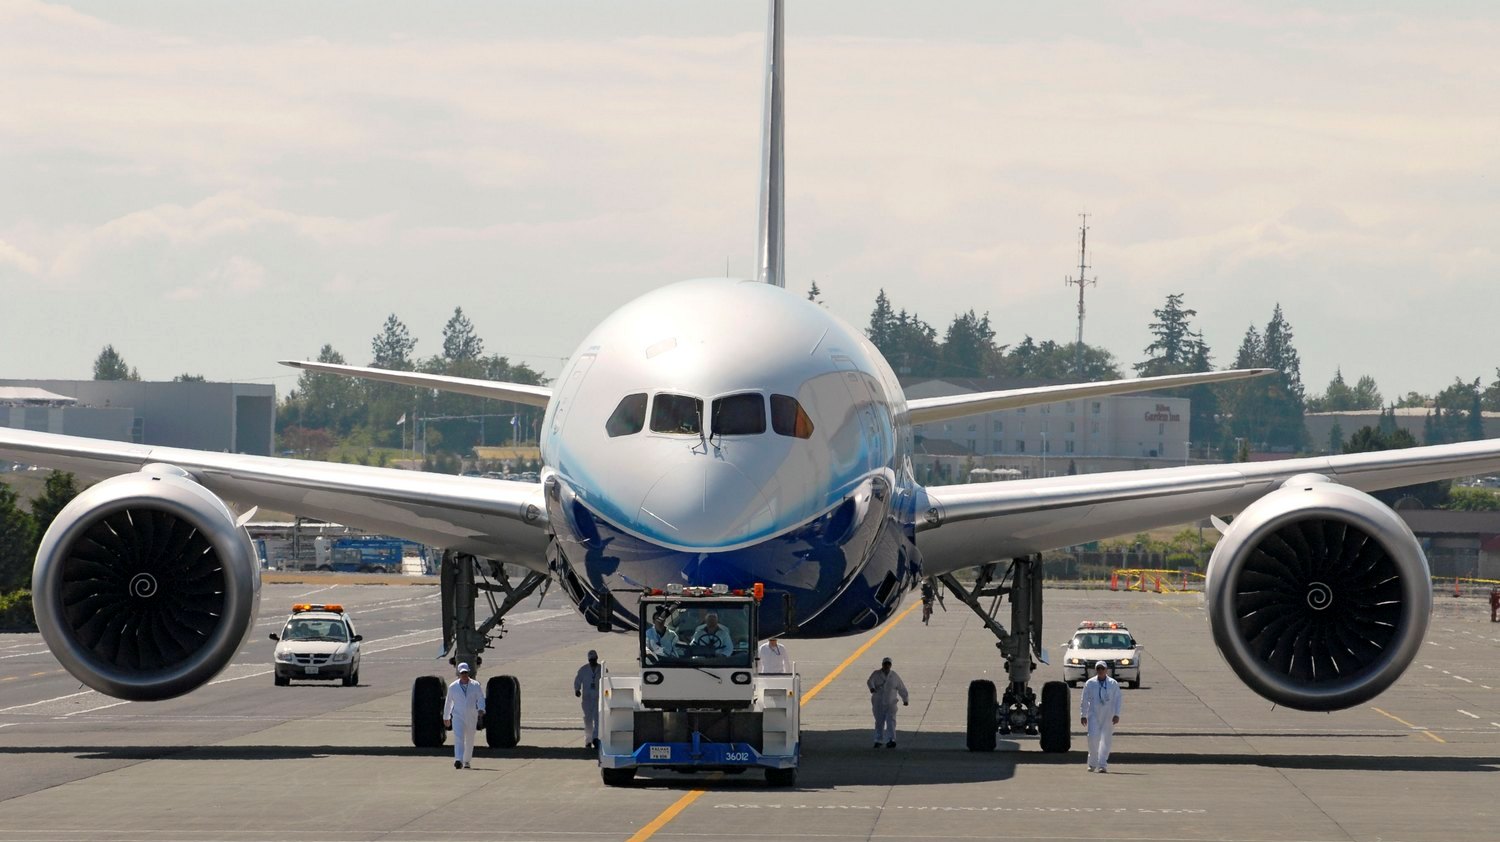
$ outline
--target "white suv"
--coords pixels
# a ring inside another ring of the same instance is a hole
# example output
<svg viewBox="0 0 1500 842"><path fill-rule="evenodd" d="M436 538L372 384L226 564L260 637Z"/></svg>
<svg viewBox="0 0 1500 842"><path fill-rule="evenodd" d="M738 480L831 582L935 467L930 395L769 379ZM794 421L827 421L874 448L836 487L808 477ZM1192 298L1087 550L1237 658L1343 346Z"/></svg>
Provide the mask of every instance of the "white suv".
<svg viewBox="0 0 1500 842"><path fill-rule="evenodd" d="M1110 621L1085 621L1080 623L1073 637L1065 646L1063 657L1064 678L1070 686L1085 681L1094 674L1096 664L1101 661L1105 663L1111 675L1133 689L1139 688L1141 681L1141 652L1143 647L1137 643L1123 623Z"/></svg>
<svg viewBox="0 0 1500 842"><path fill-rule="evenodd" d="M359 682L360 648L361 635L357 634L351 621L340 604L296 604L281 633L269 635L270 639L278 642L274 650L275 686L288 686L293 678L301 680L340 680L344 686L355 686Z"/></svg>

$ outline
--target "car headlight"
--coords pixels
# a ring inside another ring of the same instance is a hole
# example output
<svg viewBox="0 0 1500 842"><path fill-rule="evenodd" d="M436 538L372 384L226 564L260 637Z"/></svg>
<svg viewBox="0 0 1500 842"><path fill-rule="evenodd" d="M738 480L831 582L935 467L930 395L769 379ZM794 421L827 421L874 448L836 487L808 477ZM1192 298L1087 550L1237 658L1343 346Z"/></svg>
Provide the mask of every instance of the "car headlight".
<svg viewBox="0 0 1500 842"><path fill-rule="evenodd" d="M295 653L289 651L277 652L275 658L278 662L295 663L296 659Z"/></svg>
<svg viewBox="0 0 1500 842"><path fill-rule="evenodd" d="M330 661L332 663L346 663L350 661L352 656L351 654L346 652L347 653L337 653L331 656Z"/></svg>
<svg viewBox="0 0 1500 842"><path fill-rule="evenodd" d="M1118 663L1123 666L1128 666L1132 664L1132 660L1129 658L1122 658Z"/></svg>
<svg viewBox="0 0 1500 842"><path fill-rule="evenodd" d="M1076 665L1081 664L1081 659L1077 658L1072 658L1068 659L1068 664Z"/></svg>

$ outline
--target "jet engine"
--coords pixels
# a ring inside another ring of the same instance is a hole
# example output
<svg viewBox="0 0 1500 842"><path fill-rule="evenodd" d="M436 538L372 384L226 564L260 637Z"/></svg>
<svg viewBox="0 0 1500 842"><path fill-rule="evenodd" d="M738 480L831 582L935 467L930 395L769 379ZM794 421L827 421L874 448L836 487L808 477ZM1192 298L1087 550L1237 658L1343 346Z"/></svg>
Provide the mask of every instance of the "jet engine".
<svg viewBox="0 0 1500 842"><path fill-rule="evenodd" d="M128 700L160 700L184 694L206 683L226 666L250 632L258 609L260 582L258 561L247 534L224 503L178 467L151 464L137 473L112 477L84 491L61 511L42 540L33 572L33 601L38 627L52 652L73 676L101 693Z"/></svg>
<svg viewBox="0 0 1500 842"><path fill-rule="evenodd" d="M1214 641L1234 672L1253 690L1274 703L1301 710L1328 711L1355 706L1382 693L1403 674L1423 642L1432 606L1431 581L1426 557L1411 531L1396 513L1369 495L1317 475L1301 475L1251 505L1233 520L1213 554L1207 572L1206 599Z"/></svg>

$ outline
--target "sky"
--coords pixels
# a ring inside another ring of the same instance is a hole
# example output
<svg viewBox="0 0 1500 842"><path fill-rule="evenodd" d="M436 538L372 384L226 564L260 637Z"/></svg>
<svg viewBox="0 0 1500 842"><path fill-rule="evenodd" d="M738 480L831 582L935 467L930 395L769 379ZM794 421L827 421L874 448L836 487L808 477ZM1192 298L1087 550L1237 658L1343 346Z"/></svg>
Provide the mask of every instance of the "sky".
<svg viewBox="0 0 1500 842"><path fill-rule="evenodd" d="M0 2L0 333L0 378L87 378L99 349L110 343L148 380L186 373L293 388L297 375L274 361L314 357L326 342L360 365L386 316L394 312L418 338L417 355L439 353L442 324L462 306L490 350L554 375L593 325L628 300L677 279L753 275L766 9L760 0L476 2ZM1153 308L1181 292L1221 366L1229 364L1248 326L1264 326L1278 302L1293 328L1308 392L1320 392L1334 374L1374 376L1386 398L1497 374L1500 301L1500 8L1491 3L1134 3L998 4L988 0L787 0L787 286L803 291L815 279L830 311L863 327L878 289L942 330L957 310L989 312L1000 343L1075 336L1079 213L1090 214L1086 341L1109 349L1126 367L1143 359Z"/></svg>

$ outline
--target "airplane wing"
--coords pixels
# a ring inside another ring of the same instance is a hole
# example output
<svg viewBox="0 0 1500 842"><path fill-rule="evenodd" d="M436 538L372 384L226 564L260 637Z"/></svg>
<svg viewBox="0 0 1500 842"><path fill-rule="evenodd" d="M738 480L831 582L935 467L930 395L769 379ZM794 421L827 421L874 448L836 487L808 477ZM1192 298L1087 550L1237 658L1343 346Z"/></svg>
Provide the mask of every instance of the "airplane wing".
<svg viewBox="0 0 1500 842"><path fill-rule="evenodd" d="M929 487L917 519L925 572L934 575L997 560L1240 511L1290 478L1302 474L1318 474L1355 489L1371 491L1500 470L1500 439L1475 442L1269 462L1209 465Z"/></svg>
<svg viewBox="0 0 1500 842"><path fill-rule="evenodd" d="M374 467L160 447L0 428L0 458L67 471L95 479L133 472L148 464L164 463L186 470L203 486L225 500L244 507L261 506L366 529L520 565L544 571L546 512L541 484L504 481Z"/></svg>
<svg viewBox="0 0 1500 842"><path fill-rule="evenodd" d="M1082 384L1072 384L1027 388L927 398L909 399L907 405L911 423L915 425L935 422L990 412L1078 399L1163 389L1187 387L1256 377L1271 373L1274 369L1243 369L1128 379Z"/></svg>
<svg viewBox="0 0 1500 842"><path fill-rule="evenodd" d="M360 378L440 391L465 394L541 407L546 407L553 393L550 387L393 370L304 361L284 360L280 364L299 369L354 378Z"/></svg>

